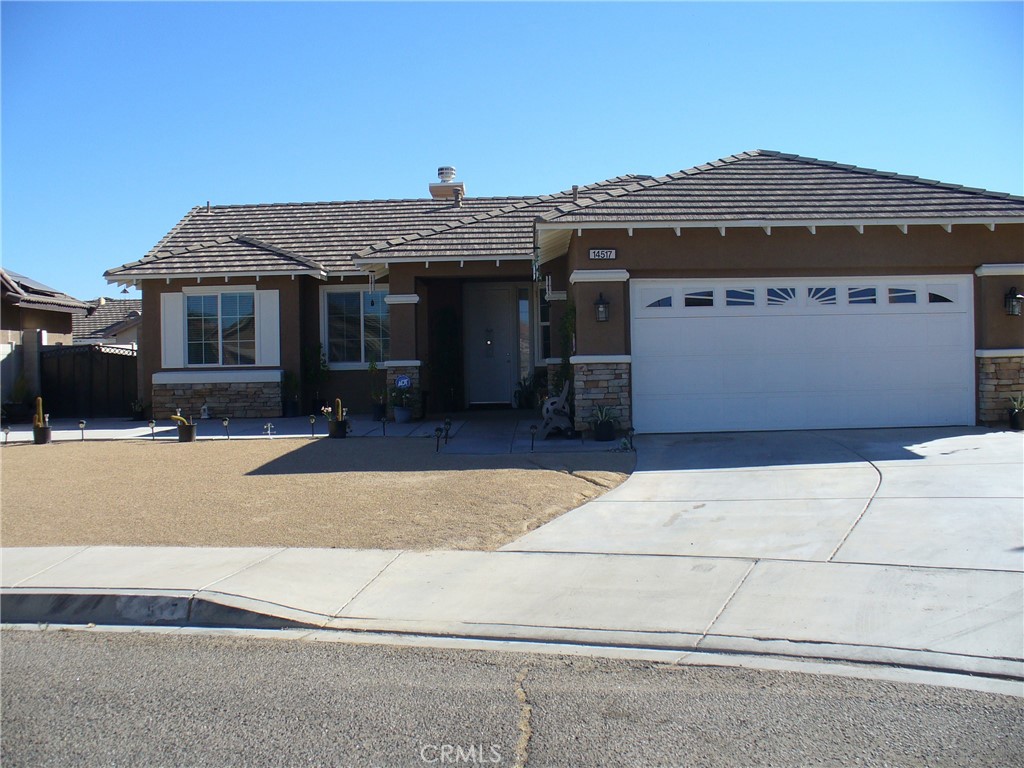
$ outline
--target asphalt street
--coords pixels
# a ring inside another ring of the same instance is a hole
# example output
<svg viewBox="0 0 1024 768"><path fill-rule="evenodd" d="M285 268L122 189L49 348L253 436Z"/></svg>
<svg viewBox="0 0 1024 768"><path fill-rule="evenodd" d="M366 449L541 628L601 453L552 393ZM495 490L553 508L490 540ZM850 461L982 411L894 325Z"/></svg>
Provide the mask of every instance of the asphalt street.
<svg viewBox="0 0 1024 768"><path fill-rule="evenodd" d="M791 673L542 655L374 646L201 634L10 630L2 632L2 763L5 767L54 765L209 766L431 766L455 765L602 766L809 766L813 765L1002 766L1024 764L1024 709L1019 698L949 688Z"/></svg>

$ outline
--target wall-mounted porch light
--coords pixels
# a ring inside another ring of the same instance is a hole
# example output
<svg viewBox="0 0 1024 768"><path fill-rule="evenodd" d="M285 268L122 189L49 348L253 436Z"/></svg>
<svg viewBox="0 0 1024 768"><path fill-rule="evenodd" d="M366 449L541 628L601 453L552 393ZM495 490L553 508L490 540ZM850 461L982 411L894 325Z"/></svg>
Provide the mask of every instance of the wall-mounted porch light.
<svg viewBox="0 0 1024 768"><path fill-rule="evenodd" d="M610 302L603 297L603 293L600 293L594 304L597 322L606 322L609 320L610 312L609 313Z"/></svg>
<svg viewBox="0 0 1024 768"><path fill-rule="evenodd" d="M1022 313L1022 302L1024 302L1024 295L1019 294L1016 287L1011 287L1004 297L1004 307L1007 315L1014 316L1020 316Z"/></svg>

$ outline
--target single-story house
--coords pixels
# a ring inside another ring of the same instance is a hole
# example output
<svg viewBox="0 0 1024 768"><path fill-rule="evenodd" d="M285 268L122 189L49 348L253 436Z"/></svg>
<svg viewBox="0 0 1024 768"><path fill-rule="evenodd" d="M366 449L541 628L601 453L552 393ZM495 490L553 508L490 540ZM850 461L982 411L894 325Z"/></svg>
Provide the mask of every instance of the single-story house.
<svg viewBox="0 0 1024 768"><path fill-rule="evenodd" d="M138 340L138 330L141 325L141 315L142 303L140 299L114 299L102 297L86 302L88 309L86 314L73 317L73 343L78 344L99 344L135 347Z"/></svg>
<svg viewBox="0 0 1024 768"><path fill-rule="evenodd" d="M0 268L0 378L3 402L22 401L39 393L40 388L38 356L42 346L72 344L73 318L86 315L87 305L65 293L15 272Z"/></svg>
<svg viewBox="0 0 1024 768"><path fill-rule="evenodd" d="M643 432L790 429L972 424L1004 420L1009 393L1024 390L1024 333L1017 290L1024 288L1024 198L760 149L660 177L623 176L545 196L473 198L445 166L425 199L194 207L143 259L106 272L109 281L142 289L140 392L151 392L156 417L179 408L242 416L276 416L299 396L305 408L340 395L353 411L369 410L379 377L411 384L415 406L432 412L514 403L518 383L539 372L555 391L567 373L573 384L577 427L584 428L597 405L613 406L622 425Z"/></svg>

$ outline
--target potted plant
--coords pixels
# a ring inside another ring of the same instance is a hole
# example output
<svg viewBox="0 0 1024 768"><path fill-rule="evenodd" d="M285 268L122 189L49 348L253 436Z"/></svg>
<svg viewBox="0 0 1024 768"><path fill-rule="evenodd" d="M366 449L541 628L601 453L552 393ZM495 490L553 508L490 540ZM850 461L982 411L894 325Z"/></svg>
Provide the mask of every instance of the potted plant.
<svg viewBox="0 0 1024 768"><path fill-rule="evenodd" d="M616 417L614 408L610 406L598 405L594 409L589 422L594 432L594 440L603 442L615 440L615 429L620 420Z"/></svg>
<svg viewBox="0 0 1024 768"><path fill-rule="evenodd" d="M345 438L350 428L347 418L347 408L342 408L342 402L340 398L336 398L334 407L327 406L323 406L321 410L328 422L328 437L336 439Z"/></svg>
<svg viewBox="0 0 1024 768"><path fill-rule="evenodd" d="M1009 423L1011 429L1018 431L1024 430L1024 392L1009 398L1012 407L1008 411Z"/></svg>
<svg viewBox="0 0 1024 768"><path fill-rule="evenodd" d="M390 398L394 415L394 419L396 423L406 423L412 420L412 409L409 404L411 396L411 392L409 388L400 388L396 386L391 392Z"/></svg>
<svg viewBox="0 0 1024 768"><path fill-rule="evenodd" d="M140 421L144 419L145 403L139 399L131 400L130 407L133 420Z"/></svg>
<svg viewBox="0 0 1024 768"><path fill-rule="evenodd" d="M47 444L51 442L52 436L52 432L49 423L49 414L43 413L43 402L41 397L36 397L36 410L33 422L33 440L34 444Z"/></svg>
<svg viewBox="0 0 1024 768"><path fill-rule="evenodd" d="M522 409L532 410L537 407L538 377L533 373L522 378L517 385L514 394L514 401L517 409Z"/></svg>
<svg viewBox="0 0 1024 768"><path fill-rule="evenodd" d="M370 396L372 403L372 419L376 422L381 421L385 418L386 412L386 406L384 401L385 387L382 375L375 361L371 360L368 367L368 373L370 385Z"/></svg>
<svg viewBox="0 0 1024 768"><path fill-rule="evenodd" d="M176 423L178 431L178 442L195 442L197 435L197 427L194 421L180 415L180 409L177 409L177 413L170 418Z"/></svg>

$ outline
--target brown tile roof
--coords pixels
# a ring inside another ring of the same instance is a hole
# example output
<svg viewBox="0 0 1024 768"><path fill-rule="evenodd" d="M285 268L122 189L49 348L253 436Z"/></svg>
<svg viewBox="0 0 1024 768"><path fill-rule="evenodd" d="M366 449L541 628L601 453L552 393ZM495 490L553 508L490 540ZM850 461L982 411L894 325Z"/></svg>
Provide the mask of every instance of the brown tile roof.
<svg viewBox="0 0 1024 768"><path fill-rule="evenodd" d="M142 302L138 299L115 299L105 298L88 301L88 314L73 317L72 324L73 340L78 341L108 338L141 318Z"/></svg>
<svg viewBox="0 0 1024 768"><path fill-rule="evenodd" d="M335 273L358 270L352 259L366 248L372 257L374 244L405 242L499 215L513 214L506 225L489 230L490 250L486 253L531 253L533 219L559 202L571 200L571 191L552 196L464 198L460 207L450 199L378 200L317 203L298 203L194 207L143 259L107 271L106 278L116 281L170 277L288 272ZM581 188L618 188L645 177L632 175Z"/></svg>
<svg viewBox="0 0 1024 768"><path fill-rule="evenodd" d="M0 268L0 284L4 301L17 306L42 310L76 314L84 314L88 308L86 304L70 296L17 273Z"/></svg>
<svg viewBox="0 0 1024 768"><path fill-rule="evenodd" d="M765 150L743 153L658 178L647 179L589 200L565 204L543 216L544 221L560 223L613 222L731 222L740 221L921 220L1024 218L1024 198L880 171Z"/></svg>
<svg viewBox="0 0 1024 768"><path fill-rule="evenodd" d="M451 260L533 258L534 223L539 216L573 200L574 191L565 191L556 194L524 199L496 209L459 219L432 231L376 243L360 251L355 258L357 263L371 263L375 261L442 259ZM631 175L611 179L578 188L576 193L581 201L592 195L624 188L649 177Z"/></svg>

